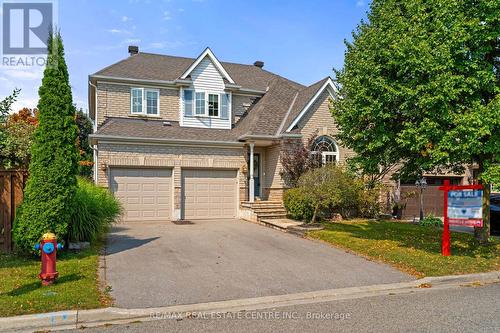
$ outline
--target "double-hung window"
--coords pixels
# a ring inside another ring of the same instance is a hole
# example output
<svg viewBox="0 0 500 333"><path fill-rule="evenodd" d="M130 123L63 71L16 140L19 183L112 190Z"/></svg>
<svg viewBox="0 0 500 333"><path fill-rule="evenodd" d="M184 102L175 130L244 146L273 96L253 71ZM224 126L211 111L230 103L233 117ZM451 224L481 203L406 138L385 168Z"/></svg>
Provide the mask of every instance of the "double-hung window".
<svg viewBox="0 0 500 333"><path fill-rule="evenodd" d="M184 116L189 117L195 116L196 117L208 117L219 118L225 120L229 119L230 105L231 102L229 93L216 93L201 91L197 91L190 89L184 89L182 94L184 109Z"/></svg>
<svg viewBox="0 0 500 333"><path fill-rule="evenodd" d="M159 116L159 89L137 88L131 88L131 113L134 114L153 116Z"/></svg>
<svg viewBox="0 0 500 333"><path fill-rule="evenodd" d="M212 117L219 117L219 95L217 94L208 94L208 115Z"/></svg>
<svg viewBox="0 0 500 333"><path fill-rule="evenodd" d="M196 92L195 95L195 100L196 98L195 105L195 115L202 116L206 115L205 114L205 92Z"/></svg>

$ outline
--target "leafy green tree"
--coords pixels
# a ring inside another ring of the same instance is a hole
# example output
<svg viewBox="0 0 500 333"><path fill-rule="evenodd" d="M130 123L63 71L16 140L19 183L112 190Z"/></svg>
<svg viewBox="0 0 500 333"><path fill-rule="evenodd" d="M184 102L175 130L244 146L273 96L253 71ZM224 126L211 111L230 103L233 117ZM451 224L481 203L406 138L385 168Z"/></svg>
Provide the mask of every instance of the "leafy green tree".
<svg viewBox="0 0 500 333"><path fill-rule="evenodd" d="M32 145L34 132L38 123L37 116L36 117L37 109L33 110L26 108L24 108L16 113L9 115L4 127L5 139L0 147L0 166L6 169L15 168L20 168L27 169L31 155L30 151Z"/></svg>
<svg viewBox="0 0 500 333"><path fill-rule="evenodd" d="M6 126L6 121L11 110L12 104L16 101L19 94L21 90L16 88L11 95L6 97L2 100L0 102L0 160L3 160L5 158L2 154L1 151L4 147L7 139ZM0 162L0 168L2 165Z"/></svg>
<svg viewBox="0 0 500 333"><path fill-rule="evenodd" d="M21 89L16 88L11 95L8 96L1 101L0 102L0 123L4 123L9 114L11 110L12 104L16 101L18 96L19 96L20 90Z"/></svg>
<svg viewBox="0 0 500 333"><path fill-rule="evenodd" d="M93 132L93 126L92 122L88 116L81 109L77 111L75 118L78 129L78 144L77 144L79 152L79 173L81 176L90 177L92 173L93 159L93 153L88 140L89 135Z"/></svg>
<svg viewBox="0 0 500 333"><path fill-rule="evenodd" d="M41 86L39 90L38 115L39 124L35 132L34 141L31 151L32 155L29 170L29 177L26 186L24 200L18 210L14 226L14 238L17 246L20 250L29 251L45 232L54 232L61 239L66 236L70 219L74 209L74 199L77 181L76 179L78 155L76 144L78 131L75 121L75 109L72 102L72 96L67 66L64 57L63 43L59 31L50 35L48 43L48 60Z"/></svg>
<svg viewBox="0 0 500 333"><path fill-rule="evenodd" d="M335 70L340 96L333 102L332 113L341 128L339 139L358 154L357 161L366 173L375 174L398 165L398 176L419 176L424 172L445 170L458 172L463 170L464 165L475 163L479 168L479 179L485 186L483 205L484 227L475 233L480 243L487 243L489 235L489 184L500 181L499 163L500 141L499 65L500 53L500 2L493 0L464 1L458 0L373 0L367 21L362 21L353 33L353 42L346 42L347 48L343 70Z"/></svg>

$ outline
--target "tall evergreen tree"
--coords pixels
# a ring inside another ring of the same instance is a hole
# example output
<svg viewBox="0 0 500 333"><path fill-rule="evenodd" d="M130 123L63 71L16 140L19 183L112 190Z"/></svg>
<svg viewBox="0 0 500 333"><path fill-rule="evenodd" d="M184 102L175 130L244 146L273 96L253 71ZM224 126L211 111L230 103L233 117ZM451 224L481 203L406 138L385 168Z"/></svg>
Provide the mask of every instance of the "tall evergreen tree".
<svg viewBox="0 0 500 333"><path fill-rule="evenodd" d="M75 121L75 109L72 102L72 94L69 79L68 71L64 57L64 51L62 39L59 32L52 32L49 38L48 45L48 59L41 86L39 90L38 115L39 124L35 132L33 145L31 152L32 156L29 168L29 176L26 186L24 200L18 210L14 226L14 238L18 249L26 251L30 250L45 232L55 232L59 238L65 237L68 229L69 220L74 207L73 203L76 186L76 181L78 154L76 146L78 131Z"/></svg>

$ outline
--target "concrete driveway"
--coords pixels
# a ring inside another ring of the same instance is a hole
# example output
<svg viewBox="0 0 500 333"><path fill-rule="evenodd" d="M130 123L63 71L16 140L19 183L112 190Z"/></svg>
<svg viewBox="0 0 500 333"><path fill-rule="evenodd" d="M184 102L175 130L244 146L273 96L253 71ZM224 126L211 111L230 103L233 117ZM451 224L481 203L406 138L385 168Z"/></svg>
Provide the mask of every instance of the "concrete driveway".
<svg viewBox="0 0 500 333"><path fill-rule="evenodd" d="M112 294L118 307L133 308L164 306L275 295L356 286L407 281L414 278L388 266L372 262L321 243L301 238L255 224L238 220L204 220L185 225L177 225L173 223L129 223L116 225L109 236L107 247L105 279L112 287Z"/></svg>

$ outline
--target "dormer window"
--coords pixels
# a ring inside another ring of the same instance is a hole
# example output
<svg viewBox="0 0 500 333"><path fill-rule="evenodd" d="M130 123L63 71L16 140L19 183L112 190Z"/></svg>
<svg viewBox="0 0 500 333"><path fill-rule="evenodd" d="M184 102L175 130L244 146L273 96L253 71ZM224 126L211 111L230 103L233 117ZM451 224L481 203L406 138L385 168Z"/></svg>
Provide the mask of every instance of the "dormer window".
<svg viewBox="0 0 500 333"><path fill-rule="evenodd" d="M229 120L230 102L230 94L226 93L215 93L203 91L195 91L191 89L184 89L182 93L184 109L184 117L202 117L219 118L223 120Z"/></svg>
<svg viewBox="0 0 500 333"><path fill-rule="evenodd" d="M142 88L131 88L131 114L137 115L154 116L159 116L159 96L160 94L158 89Z"/></svg>
<svg viewBox="0 0 500 333"><path fill-rule="evenodd" d="M219 95L217 94L208 94L208 115L212 117L219 117Z"/></svg>

